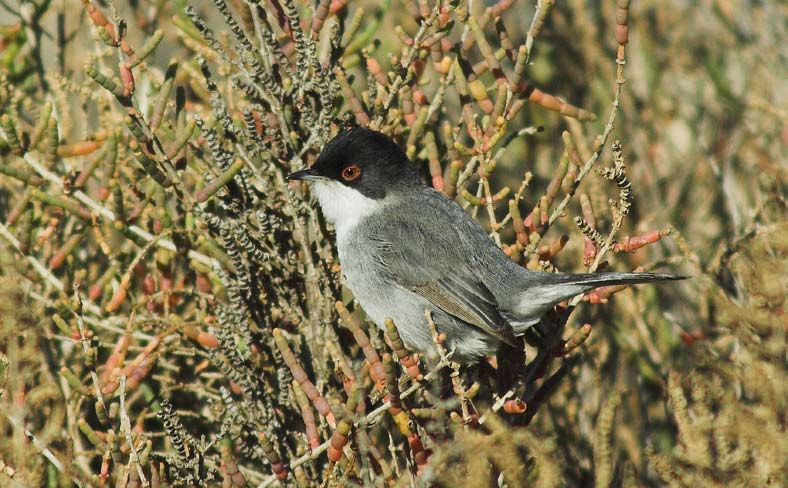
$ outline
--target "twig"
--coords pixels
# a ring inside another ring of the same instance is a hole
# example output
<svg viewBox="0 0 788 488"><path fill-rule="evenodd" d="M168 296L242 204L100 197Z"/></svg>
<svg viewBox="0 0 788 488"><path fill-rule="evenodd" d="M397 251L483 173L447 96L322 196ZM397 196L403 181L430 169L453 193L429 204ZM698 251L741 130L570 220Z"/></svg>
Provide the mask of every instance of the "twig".
<svg viewBox="0 0 788 488"><path fill-rule="evenodd" d="M133 435L131 431L131 422L127 412L125 403L126 375L121 375L119 379L120 381L120 390L119 394L120 406L120 412L121 429L126 437L126 441L130 451L130 460L136 467L139 477L144 487L151 486L144 474L134 442Z"/></svg>
<svg viewBox="0 0 788 488"><path fill-rule="evenodd" d="M309 453L297 458L290 463L290 468L293 469L309 461L317 458L321 454L328 449L330 445L330 441L326 441ZM416 383L400 394L400 398L405 398L425 387L429 380L433 377L447 365L442 362L434 369L424 377L424 381L420 383ZM354 426L358 426L362 424L369 424L375 421L391 408L391 403L386 401L361 419L356 421ZM258 484L257 488L264 488L271 485L277 481L276 475L270 475L265 480Z"/></svg>
<svg viewBox="0 0 788 488"><path fill-rule="evenodd" d="M65 287L61 281L55 276L38 260L34 257L21 253L18 240L13 236L5 225L0 222L0 236L4 238L16 251L23 255L24 259L29 262L36 272L44 279L59 291L64 293ZM82 319L92 326L121 334L126 334L125 330L119 327L113 326L105 321L83 316ZM86 301L81 298L82 308L97 317L101 317L102 313L99 307L89 301ZM33 290L32 287L26 292L30 297L51 307L54 307L54 303L49 299ZM133 337L147 341L152 341L154 337L139 331L135 331ZM126 318L121 318L118 322L125 322Z"/></svg>
<svg viewBox="0 0 788 488"><path fill-rule="evenodd" d="M576 189L585 177L593 168L601 154L601 152L614 128L614 125L620 104L621 96L623 89L623 85L626 81L623 77L623 61L617 61L619 65L614 99L612 103L612 109L602 134L600 135L595 144L595 151L582 167L573 184L573 191L565 196L561 202L555 208L550 216L548 224L550 226L559 218L560 218L569 202L574 195Z"/></svg>
<svg viewBox="0 0 788 488"><path fill-rule="evenodd" d="M25 435L39 451L60 473L64 473L64 465L44 443L31 432L23 426L21 421L10 414L7 411L3 413L10 423L17 429L23 431ZM72 481L79 484L80 480L72 477Z"/></svg>
<svg viewBox="0 0 788 488"><path fill-rule="evenodd" d="M101 205L80 190L76 190L71 194L77 199L93 211L112 222L117 220L115 214L109 209ZM25 162L37 172L41 176L59 188L63 189L63 181L55 174L46 169L32 153L29 152L24 155ZM193 250L188 250L188 257L205 265L212 267L219 264L215 259ZM136 225L129 225L128 228L132 233L149 242L154 239L154 236ZM172 252L178 252L175 244L169 240L163 239L158 241L157 247L168 250Z"/></svg>
<svg viewBox="0 0 788 488"><path fill-rule="evenodd" d="M65 292L65 287L61 281L51 273L51 271L38 260L32 256L27 255L21 252L20 243L3 223L0 223L0 235L18 252L23 255L25 260L29 262L30 264L40 276L56 289L61 292Z"/></svg>

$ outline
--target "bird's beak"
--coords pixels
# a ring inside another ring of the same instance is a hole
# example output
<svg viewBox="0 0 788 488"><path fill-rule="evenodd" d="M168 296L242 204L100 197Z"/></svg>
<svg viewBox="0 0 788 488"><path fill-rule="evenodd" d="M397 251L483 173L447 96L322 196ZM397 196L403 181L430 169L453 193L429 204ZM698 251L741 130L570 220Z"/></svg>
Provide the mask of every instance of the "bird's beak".
<svg viewBox="0 0 788 488"><path fill-rule="evenodd" d="M316 169L312 168L307 169L291 173L287 177L288 180L303 180L312 181L316 180L325 179Z"/></svg>

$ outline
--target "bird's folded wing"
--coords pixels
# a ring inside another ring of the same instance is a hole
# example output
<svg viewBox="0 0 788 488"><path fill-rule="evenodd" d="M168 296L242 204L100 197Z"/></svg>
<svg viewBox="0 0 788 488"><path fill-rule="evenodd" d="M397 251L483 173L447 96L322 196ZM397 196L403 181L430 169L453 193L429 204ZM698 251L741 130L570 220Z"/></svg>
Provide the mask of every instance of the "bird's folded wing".
<svg viewBox="0 0 788 488"><path fill-rule="evenodd" d="M423 285L411 287L411 290L425 298L442 311L462 321L477 327L507 343L513 345L514 336L511 328L495 307L494 301L476 294L471 290L454 287L444 281L433 281Z"/></svg>
<svg viewBox="0 0 788 488"><path fill-rule="evenodd" d="M377 230L375 241L377 245L378 259L394 281L428 300L436 307L452 317L476 327L509 344L514 344L514 335L511 327L499 312L495 298L470 266L469 259L449 236L438 236L421 222L403 220L397 225ZM403 236L407 236L408 243L404 244Z"/></svg>

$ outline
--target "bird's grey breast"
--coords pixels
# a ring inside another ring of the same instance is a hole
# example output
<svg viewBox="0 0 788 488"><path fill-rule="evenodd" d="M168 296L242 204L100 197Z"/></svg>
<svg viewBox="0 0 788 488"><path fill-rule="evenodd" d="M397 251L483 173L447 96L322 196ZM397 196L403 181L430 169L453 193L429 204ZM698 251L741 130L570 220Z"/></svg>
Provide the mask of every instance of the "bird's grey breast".
<svg viewBox="0 0 788 488"><path fill-rule="evenodd" d="M364 288L384 286L393 284L386 276L384 265L376 256L376 248L370 237L368 221L371 217L366 215L353 228L346 231L342 238L337 240L337 248L343 273L350 287L354 294Z"/></svg>
<svg viewBox="0 0 788 488"><path fill-rule="evenodd" d="M494 299L465 266L467 258L473 259L474 252L467 253L455 226L463 227L464 212L458 208L460 214L446 213L445 202L426 192L415 207L405 200L390 202L385 212L374 212L361 218L353 229L347 229L338 243L338 250L346 282L357 300L375 323L383 329L385 319L390 317L394 320L406 345L419 351L425 351L435 347L424 314L429 309L439 330L452 338L447 345L454 351L458 360L474 358L493 351L498 339L482 328L467 323L482 320L476 313L493 305ZM487 305L472 303L470 311L455 300L460 297L475 302L478 293L482 293ZM481 316L498 315L493 309ZM494 319L490 327L503 325ZM482 240L489 239L482 233Z"/></svg>
<svg viewBox="0 0 788 488"><path fill-rule="evenodd" d="M419 350L423 350L428 347L431 340L430 334L424 323L424 312L430 304L425 300L397 283L378 254L378 247L380 243L372 239L376 216L372 215L364 218L337 243L338 251L344 277L355 298L372 321L381 329L385 329L385 319L390 318L395 321L406 344Z"/></svg>

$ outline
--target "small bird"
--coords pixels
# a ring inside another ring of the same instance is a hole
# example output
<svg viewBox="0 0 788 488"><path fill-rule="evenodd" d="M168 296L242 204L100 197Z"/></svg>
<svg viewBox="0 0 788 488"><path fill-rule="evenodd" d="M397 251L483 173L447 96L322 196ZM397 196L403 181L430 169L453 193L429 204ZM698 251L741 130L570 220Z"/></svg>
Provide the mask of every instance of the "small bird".
<svg viewBox="0 0 788 488"><path fill-rule="evenodd" d="M429 311L438 331L446 336L445 346L453 361L469 363L494 354L503 343L511 345L557 303L600 286L653 282L683 278L667 274L641 273L608 273L582 274L535 272L524 268L511 260L461 207L444 194L423 184L404 152L385 134L364 128L353 128L341 132L326 145L312 167L288 175L288 179L309 181L325 218L335 226L338 254L346 282L358 302L379 328L385 330L385 319L392 318L406 347L419 352L434 351L435 345L426 315Z"/></svg>

